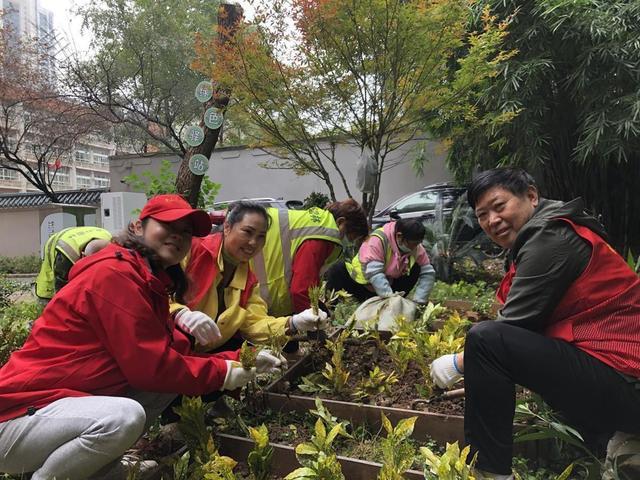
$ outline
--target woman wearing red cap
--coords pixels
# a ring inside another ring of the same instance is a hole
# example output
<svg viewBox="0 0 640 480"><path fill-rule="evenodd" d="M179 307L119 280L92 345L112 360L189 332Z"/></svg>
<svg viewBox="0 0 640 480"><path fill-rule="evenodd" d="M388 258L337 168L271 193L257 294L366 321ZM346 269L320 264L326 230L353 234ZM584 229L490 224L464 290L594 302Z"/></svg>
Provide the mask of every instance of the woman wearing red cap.
<svg viewBox="0 0 640 480"><path fill-rule="evenodd" d="M150 200L143 209L139 220L101 252L79 261L71 270L68 283L46 307L22 349L14 353L0 371L0 472L19 474L33 472L32 479L82 479L98 474L107 478L119 478L123 470L118 460L176 394L199 395L218 390L231 390L241 387L253 378L255 371L246 371L238 364L236 351L212 355L192 353L188 338L175 328L169 313L169 294L180 302L189 285L179 263L189 252L192 236L206 236L212 227L205 211L193 209L178 195L160 195ZM258 358L257 370L266 370L271 363Z"/></svg>

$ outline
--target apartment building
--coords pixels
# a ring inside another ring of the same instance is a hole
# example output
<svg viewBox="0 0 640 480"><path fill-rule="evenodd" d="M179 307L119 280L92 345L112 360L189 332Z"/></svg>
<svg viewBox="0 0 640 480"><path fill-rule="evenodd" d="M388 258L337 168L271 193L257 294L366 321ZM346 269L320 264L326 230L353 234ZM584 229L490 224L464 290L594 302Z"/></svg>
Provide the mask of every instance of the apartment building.
<svg viewBox="0 0 640 480"><path fill-rule="evenodd" d="M75 190L99 188L108 188L110 183L109 174L109 162L108 157L116 153L115 146L106 139L93 135L84 137L74 145L73 150L61 157L52 186L55 191ZM0 21L10 26L11 30L17 34L42 39L42 48L48 49L52 48L50 40L54 36L53 12L47 10L40 7L38 0L0 0L0 6L4 11L4 16ZM21 175L15 171L0 167L0 193L12 193L38 191ZM32 163L29 158L30 147L38 140L34 138L26 138L23 144L22 153L32 167L37 167L35 157ZM29 112L23 112L25 119ZM48 67L54 69L53 64Z"/></svg>

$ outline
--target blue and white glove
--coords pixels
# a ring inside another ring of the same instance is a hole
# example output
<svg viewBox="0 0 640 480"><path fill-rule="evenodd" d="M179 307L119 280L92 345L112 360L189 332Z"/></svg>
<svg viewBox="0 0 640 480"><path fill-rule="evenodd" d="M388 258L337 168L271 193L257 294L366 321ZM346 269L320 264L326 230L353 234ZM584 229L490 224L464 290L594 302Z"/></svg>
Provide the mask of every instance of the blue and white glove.
<svg viewBox="0 0 640 480"><path fill-rule="evenodd" d="M448 354L440 357L433 361L430 367L430 372L433 382L439 387L444 389L449 388L463 377L463 373L457 363L457 354Z"/></svg>

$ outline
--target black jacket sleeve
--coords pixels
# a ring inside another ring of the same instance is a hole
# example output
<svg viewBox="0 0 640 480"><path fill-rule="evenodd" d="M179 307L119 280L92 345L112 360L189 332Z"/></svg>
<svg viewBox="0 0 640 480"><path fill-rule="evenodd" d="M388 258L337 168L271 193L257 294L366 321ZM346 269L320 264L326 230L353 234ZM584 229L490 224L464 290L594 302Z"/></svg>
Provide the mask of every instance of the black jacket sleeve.
<svg viewBox="0 0 640 480"><path fill-rule="evenodd" d="M498 316L498 320L535 331L543 330L551 314L571 285L580 275L588 265L592 249L590 245L575 233L571 226L562 221L553 221L527 231L528 238L518 251L515 259L516 273L505 304Z"/></svg>

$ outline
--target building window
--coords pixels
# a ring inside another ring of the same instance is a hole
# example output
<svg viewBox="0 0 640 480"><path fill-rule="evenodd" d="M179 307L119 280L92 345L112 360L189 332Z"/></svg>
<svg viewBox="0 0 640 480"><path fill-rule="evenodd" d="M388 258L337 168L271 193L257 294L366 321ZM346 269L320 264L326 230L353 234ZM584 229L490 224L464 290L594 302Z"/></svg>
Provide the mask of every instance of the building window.
<svg viewBox="0 0 640 480"><path fill-rule="evenodd" d="M8 180L12 181L14 180L18 180L18 172L4 168L0 168L0 180Z"/></svg>
<svg viewBox="0 0 640 480"><path fill-rule="evenodd" d="M97 153L93 153L93 163L99 166L107 168L109 164L108 156L104 154Z"/></svg>
<svg viewBox="0 0 640 480"><path fill-rule="evenodd" d="M100 188L109 187L110 183L109 177L100 175L95 175L94 178L94 182L96 187Z"/></svg>
<svg viewBox="0 0 640 480"><path fill-rule="evenodd" d="M55 177L52 183L52 187L70 187L70 172L68 167L62 167L57 170Z"/></svg>
<svg viewBox="0 0 640 480"><path fill-rule="evenodd" d="M85 175L77 174L76 177L77 184L77 188L91 188L92 186L92 177L89 175Z"/></svg>
<svg viewBox="0 0 640 480"><path fill-rule="evenodd" d="M87 152L82 150L76 150L74 153L74 157L76 162L86 163L89 162L89 156Z"/></svg>

